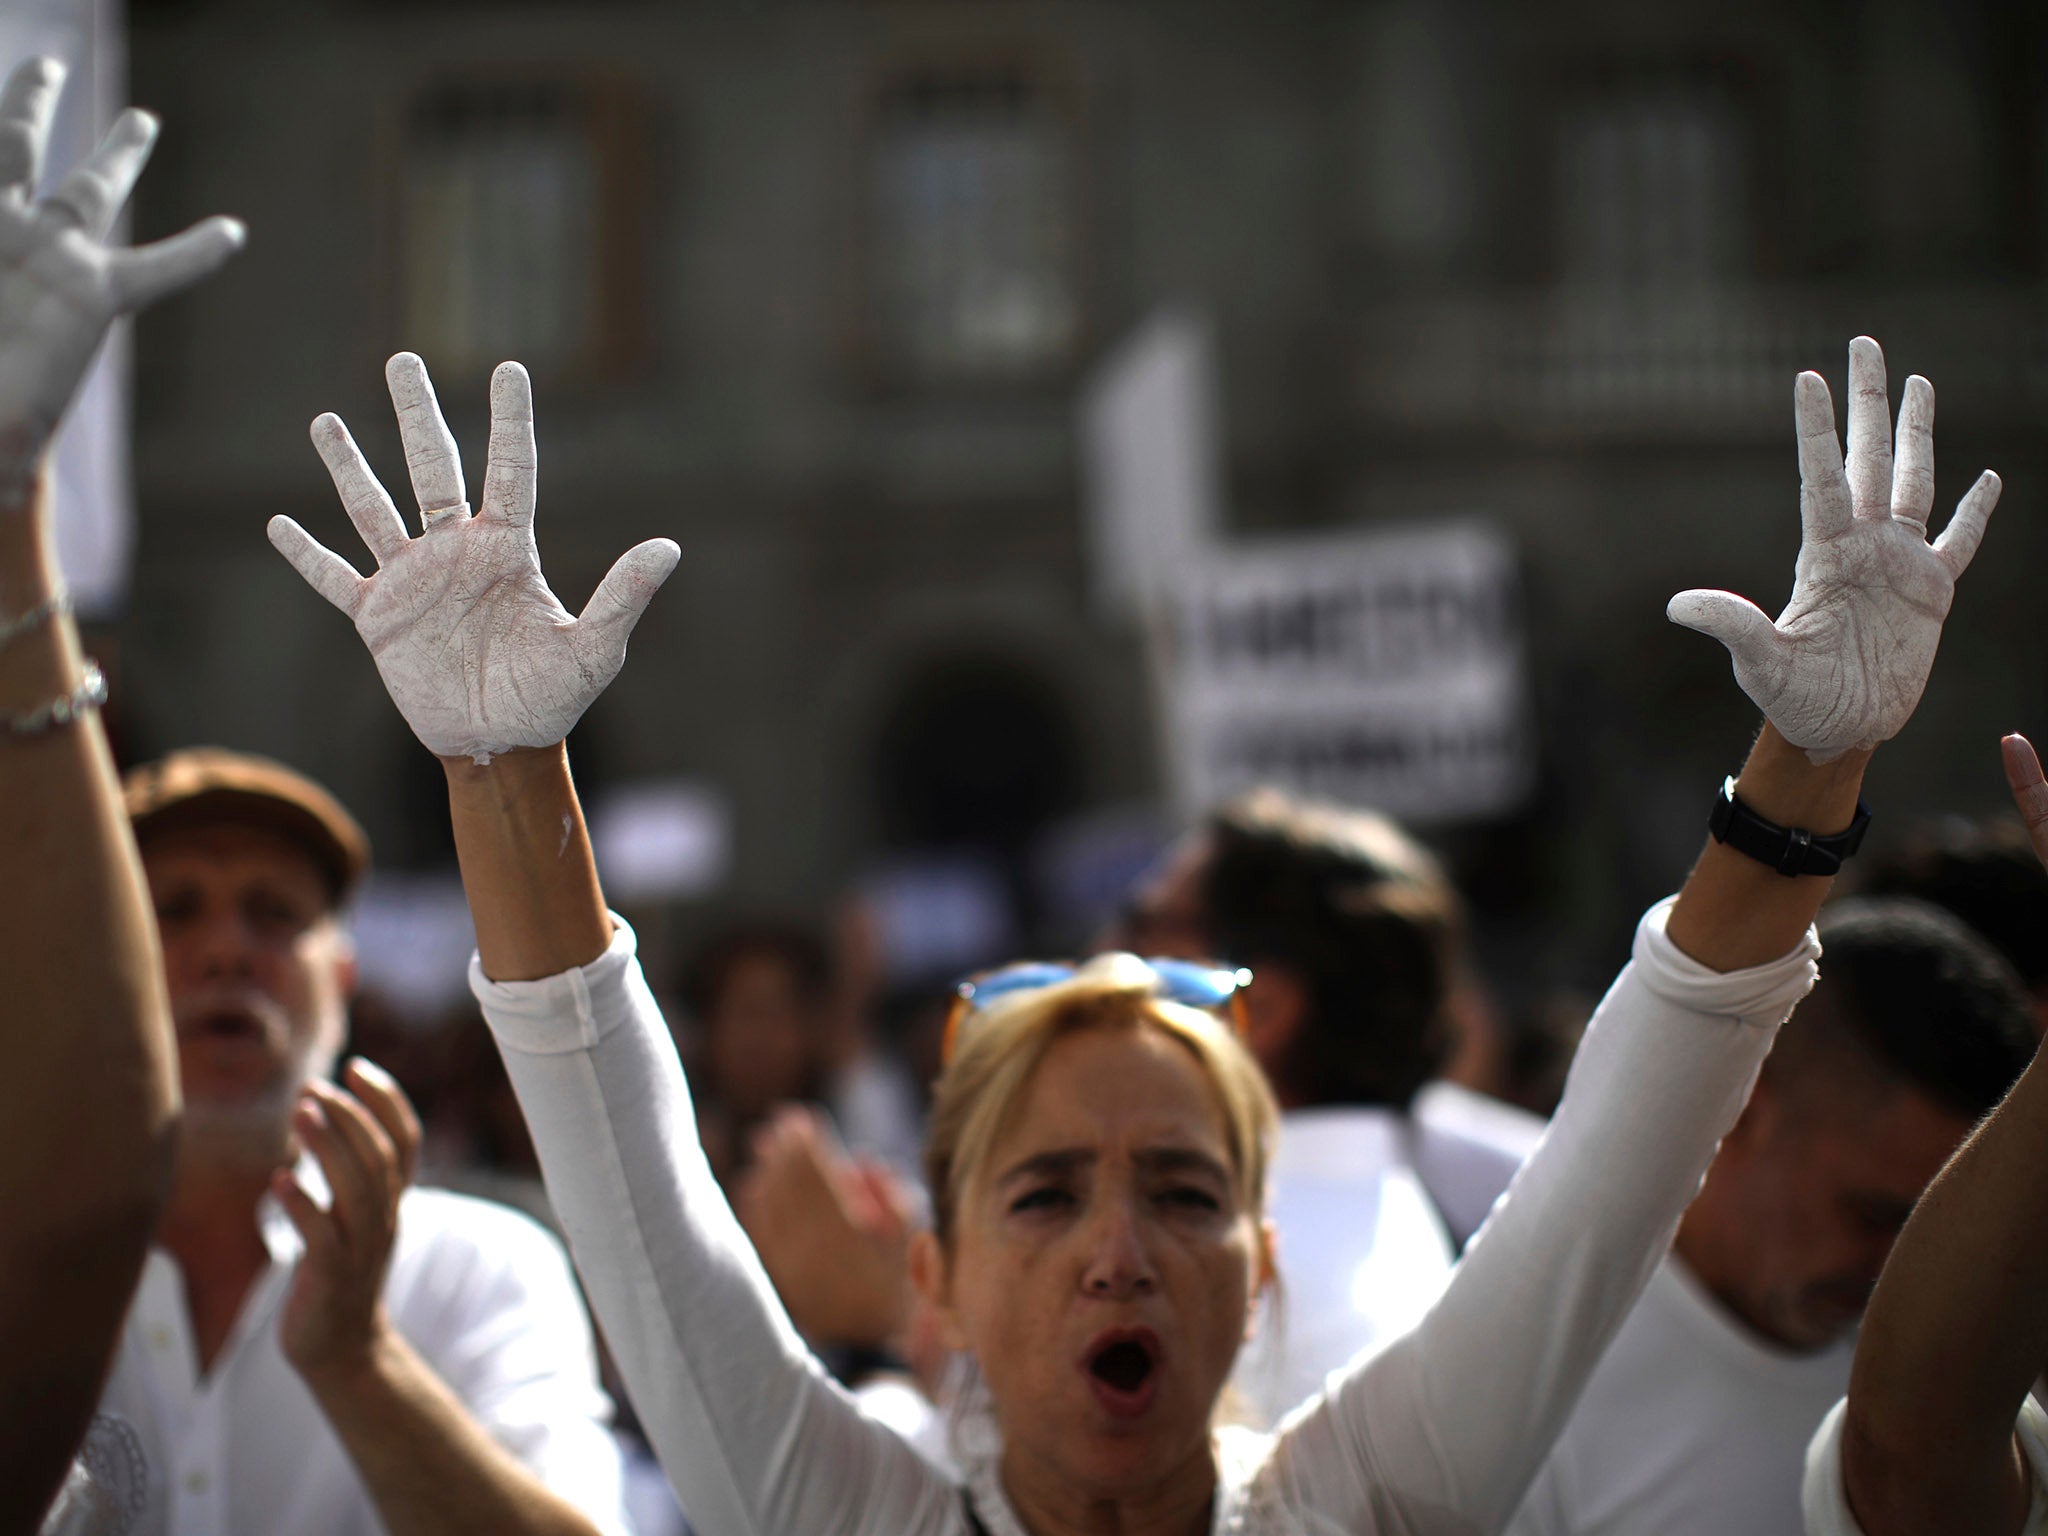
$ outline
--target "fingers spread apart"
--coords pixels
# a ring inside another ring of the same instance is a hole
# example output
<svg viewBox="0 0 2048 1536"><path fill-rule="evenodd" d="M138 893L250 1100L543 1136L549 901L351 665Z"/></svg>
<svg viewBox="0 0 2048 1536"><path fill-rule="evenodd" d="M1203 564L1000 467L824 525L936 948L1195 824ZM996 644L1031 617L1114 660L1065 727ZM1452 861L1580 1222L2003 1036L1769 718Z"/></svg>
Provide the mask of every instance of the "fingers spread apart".
<svg viewBox="0 0 2048 1536"><path fill-rule="evenodd" d="M35 219L48 235L77 230L95 242L104 241L126 203L157 139L158 122L150 113L131 108L120 113L93 154L68 174L35 211ZM209 274L243 246L247 235L239 221L218 217L205 220L180 234L138 249L106 253L107 279L118 311L132 311ZM55 58L35 58L19 66L0 89L0 203L24 210L33 204L65 69Z"/></svg>
<svg viewBox="0 0 2048 1536"><path fill-rule="evenodd" d="M33 57L18 65L0 89L0 196L24 205L35 195L57 99L67 72L61 62L51 57Z"/></svg>
<svg viewBox="0 0 2048 1536"><path fill-rule="evenodd" d="M372 471L342 420L330 411L314 419L309 433L350 519L381 567L408 543L408 535L393 502Z"/></svg>
<svg viewBox="0 0 2048 1536"><path fill-rule="evenodd" d="M1666 607L1668 620L1705 634L1723 643L1738 662L1760 667L1766 664L1781 642L1773 621L1751 602L1735 594L1721 590L1693 589L1675 595Z"/></svg>
<svg viewBox="0 0 2048 1536"><path fill-rule="evenodd" d="M1857 517L1888 517L1892 479L1891 424L1883 354L1874 340L1866 336L1853 339L1849 349L1848 447L1845 470Z"/></svg>
<svg viewBox="0 0 2048 1536"><path fill-rule="evenodd" d="M69 173L42 203L37 217L79 228L96 240L103 240L112 229L154 147L159 125L153 115L130 107L117 118L92 156Z"/></svg>
<svg viewBox="0 0 2048 1536"><path fill-rule="evenodd" d="M360 608L365 580L353 567L319 543L292 518L280 514L272 518L267 526L269 540L312 587L353 620Z"/></svg>
<svg viewBox="0 0 2048 1536"><path fill-rule="evenodd" d="M1934 494L1934 455L1932 431L1935 411L1934 393L1931 384L1917 374L1907 379L1898 418L1890 510L1894 520L1914 525L1924 534L1932 510Z"/></svg>
<svg viewBox="0 0 2048 1536"><path fill-rule="evenodd" d="M1981 542L1989 518L1998 501L2002 486L2000 478L1992 471L1986 469L1965 496L1934 545L1934 549L1959 577L1968 567Z"/></svg>
<svg viewBox="0 0 2048 1536"><path fill-rule="evenodd" d="M1817 372L1800 373L1795 384L1795 414L1801 481L1801 506L1804 537L1815 543L1838 534L1850 526L1853 509L1836 427L1834 404L1825 380Z"/></svg>
<svg viewBox="0 0 2048 1536"><path fill-rule="evenodd" d="M680 561L680 548L673 540L657 539L642 543L622 555L605 576L580 615L574 630L576 647L589 661L594 671L599 663L615 669L622 662L627 639L654 595Z"/></svg>
<svg viewBox="0 0 2048 1536"><path fill-rule="evenodd" d="M516 362L505 362L496 369L491 382L491 428L482 506L484 515L502 519L516 526L529 526L533 521L536 498L537 460L530 381L524 367Z"/></svg>
<svg viewBox="0 0 2048 1536"><path fill-rule="evenodd" d="M465 486L457 447L439 407L426 367L418 355L402 351L387 361L386 376L414 489L424 519L432 520L437 513L467 512Z"/></svg>
<svg viewBox="0 0 2048 1536"><path fill-rule="evenodd" d="M140 309L211 274L246 244L246 228L239 220L215 215L178 234L135 249L113 252L108 258L109 277L119 306L124 312Z"/></svg>

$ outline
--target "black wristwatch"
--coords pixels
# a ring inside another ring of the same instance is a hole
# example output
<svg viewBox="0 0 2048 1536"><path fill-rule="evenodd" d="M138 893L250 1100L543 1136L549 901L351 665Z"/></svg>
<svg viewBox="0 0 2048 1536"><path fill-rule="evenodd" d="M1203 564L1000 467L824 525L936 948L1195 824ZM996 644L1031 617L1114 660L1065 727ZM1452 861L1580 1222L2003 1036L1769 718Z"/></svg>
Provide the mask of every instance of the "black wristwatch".
<svg viewBox="0 0 2048 1536"><path fill-rule="evenodd" d="M1871 819L1870 809L1859 799L1851 825L1840 833L1822 836L1800 828L1786 828L1763 818L1736 798L1734 777L1725 778L1708 821L1713 838L1789 877L1806 875L1833 876L1858 849Z"/></svg>

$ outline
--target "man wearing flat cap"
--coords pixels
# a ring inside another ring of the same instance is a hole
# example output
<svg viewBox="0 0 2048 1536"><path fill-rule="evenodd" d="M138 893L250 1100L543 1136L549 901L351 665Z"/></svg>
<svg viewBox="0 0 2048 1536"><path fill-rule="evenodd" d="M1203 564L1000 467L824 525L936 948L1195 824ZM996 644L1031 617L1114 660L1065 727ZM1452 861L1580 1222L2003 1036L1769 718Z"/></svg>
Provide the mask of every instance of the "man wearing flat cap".
<svg viewBox="0 0 2048 1536"><path fill-rule="evenodd" d="M135 1426L150 1464L143 1531L358 1536L473 1530L564 1533L621 1531L619 1463L596 1378L592 1338L565 1256L553 1238L515 1212L447 1192L409 1188L420 1137L411 1108L390 1076L358 1059L333 1083L356 968L342 910L369 863L365 834L331 794L279 763L221 750L195 748L131 772L123 785L161 935L185 1106L173 1193L128 1318L102 1407Z"/></svg>

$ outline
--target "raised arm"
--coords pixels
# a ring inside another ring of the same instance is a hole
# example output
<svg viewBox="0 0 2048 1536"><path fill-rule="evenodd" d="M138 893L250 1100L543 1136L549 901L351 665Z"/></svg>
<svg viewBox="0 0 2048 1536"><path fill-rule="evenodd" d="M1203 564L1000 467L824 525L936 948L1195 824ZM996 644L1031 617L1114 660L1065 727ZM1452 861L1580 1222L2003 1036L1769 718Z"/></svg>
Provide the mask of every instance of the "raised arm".
<svg viewBox="0 0 2048 1536"><path fill-rule="evenodd" d="M96 153L45 198L36 198L44 145L63 70L41 58L18 67L0 92L0 1001L6 1065L0 1095L0 1360L0 1530L33 1529L89 1419L168 1184L177 1101L175 1056L153 920L105 736L92 705L99 696L70 618L56 564L45 468L50 437L113 319L212 270L242 242L239 226L217 219L159 245L128 252L103 242L155 139L155 120L134 110L121 115Z"/></svg>
<svg viewBox="0 0 2048 1536"><path fill-rule="evenodd" d="M1826 1431L1809 1480L1836 1477L1829 1450L1838 1443L1840 1490L1866 1536L1938 1530L1958 1536L2016 1536L2037 1497L2013 1425L2048 1354L2048 1067L2038 1054L2005 1101L1956 1154L1925 1193L1894 1246L1859 1334L1845 1416ZM2032 745L2016 734L2003 743L2008 779L2037 851L2048 861L2048 787ZM1834 1492L1825 1485L1808 1490L1826 1508Z"/></svg>
<svg viewBox="0 0 2048 1536"><path fill-rule="evenodd" d="M1498 1529L1513 1512L1597 1360L1665 1251L1719 1141L1740 1110L1775 1031L1811 983L1818 948L1809 928L1830 883L1823 874L1790 875L1713 840L1674 902L1653 910L1640 927L1633 957L1591 1023L1553 1126L1463 1260L1450 1288L1420 1326L1342 1382L1326 1411L1298 1423L1288 1459L1305 1480L1336 1464L1356 1481L1318 1506L1382 1519L1381 1530ZM1995 500L1996 480L1981 479L1933 547L1924 535L1932 494L1931 389L1917 377L1907 384L1894 474L1881 354L1862 338L1851 345L1850 451L1843 463L1825 383L1811 373L1797 381L1803 534L1792 600L1776 624L1731 593L1687 592L1671 602L1671 617L1722 639L1734 655L1738 680L1769 719L1735 786L1738 801L1775 825L1825 837L1849 827L1869 750L1901 728L1921 693L1954 588Z"/></svg>
<svg viewBox="0 0 2048 1536"><path fill-rule="evenodd" d="M418 359L401 354L388 371L423 525L412 538L335 417L316 421L313 438L380 569L367 579L280 517L270 537L310 582L354 619L401 713L446 768L457 850L479 940L471 978L503 1053L586 1289L644 1424L697 1529L706 1536L920 1536L955 1530L958 1502L909 1448L861 1415L825 1377L794 1331L705 1163L680 1065L624 931L606 911L562 740L622 664L627 635L680 554L666 539L637 546L614 566L578 619L545 586L534 542L535 450L528 380L514 363L493 378L491 450L480 513L469 516L459 460Z"/></svg>
<svg viewBox="0 0 2048 1536"><path fill-rule="evenodd" d="M422 533L412 538L339 419L327 414L313 422L312 437L379 569L367 579L283 516L269 524L269 538L315 588L353 619L409 723L447 767L458 848L483 953L500 977L526 979L583 964L603 954L612 933L569 779L561 740L619 667L632 623L675 562L675 547L661 540L632 551L610 572L581 619L569 615L541 580L533 533L534 470L530 394L524 369L507 363L492 380L492 453L479 514L470 514L458 458L420 359L401 353L386 371L423 517ZM590 1530L590 1522L487 1436L405 1340L388 1329L356 1331L375 1339L375 1349L350 1351L341 1368L306 1373L392 1530L442 1530L453 1506L490 1529L536 1535ZM357 1115L361 1161L380 1166L400 1136L396 1116L380 1152L370 1119ZM303 1199L292 1214L311 1219Z"/></svg>
<svg viewBox="0 0 2048 1536"><path fill-rule="evenodd" d="M378 565L365 579L286 516L271 520L270 539L315 589L354 620L402 714L447 771L458 849L487 975L498 980L531 980L589 962L603 952L611 931L567 767L564 742L569 730L620 669L631 629L680 556L676 544L655 539L630 550L610 571L579 618L569 614L543 580L533 533L537 476L530 385L518 363L502 364L491 385L491 442L480 513L471 516L461 462L420 359L403 353L390 360L387 376L421 513L422 532L412 538L338 416L317 418L311 435L351 519Z"/></svg>
<svg viewBox="0 0 2048 1536"><path fill-rule="evenodd" d="M1794 389L1801 482L1802 539L1791 600L1775 624L1748 600L1724 591L1691 590L1671 599L1669 617L1720 640L1730 651L1738 681L1768 721L1736 785L1737 799L1768 821L1825 836L1846 830L1854 818L1863 772L1873 748L1901 730L1922 696L1957 579L1973 558L1999 493L2000 480L1988 470L1978 478L1932 546L1926 536L1934 498L1933 389L1923 377L1908 378L1898 418L1894 458L1883 357L1874 340L1859 338L1849 346L1849 449L1843 460L1828 386L1817 372L1800 374ZM1709 842L1671 917L1669 936L1686 953L1716 971L1758 964L1785 952L1812 921L1828 888L1824 880L1782 877L1721 842Z"/></svg>

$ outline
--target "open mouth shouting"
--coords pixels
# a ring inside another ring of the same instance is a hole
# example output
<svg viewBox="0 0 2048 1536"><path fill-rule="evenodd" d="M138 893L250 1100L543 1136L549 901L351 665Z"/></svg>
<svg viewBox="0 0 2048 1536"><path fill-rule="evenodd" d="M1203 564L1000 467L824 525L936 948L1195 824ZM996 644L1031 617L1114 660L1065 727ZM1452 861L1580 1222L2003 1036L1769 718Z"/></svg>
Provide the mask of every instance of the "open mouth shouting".
<svg viewBox="0 0 2048 1536"><path fill-rule="evenodd" d="M182 1010L177 1022L177 1034L181 1042L204 1042L232 1046L264 1047L270 1045L277 1032L260 1008L241 1001L217 1001L199 1008Z"/></svg>
<svg viewBox="0 0 2048 1536"><path fill-rule="evenodd" d="M197 1015L181 1022L179 1032L181 1038L236 1042L260 1043L268 1039L268 1032L259 1018L250 1010L222 1009Z"/></svg>
<svg viewBox="0 0 2048 1536"><path fill-rule="evenodd" d="M174 1007L174 1018L187 1094L206 1097L222 1089L238 1089L273 1076L290 1049L291 1023L273 1000L253 989L225 988L186 998Z"/></svg>
<svg viewBox="0 0 2048 1536"><path fill-rule="evenodd" d="M1104 1331L1091 1342L1081 1361L1097 1403L1114 1418L1135 1419L1148 1411L1156 1396L1162 1358L1162 1347L1156 1334L1145 1328L1121 1328Z"/></svg>

